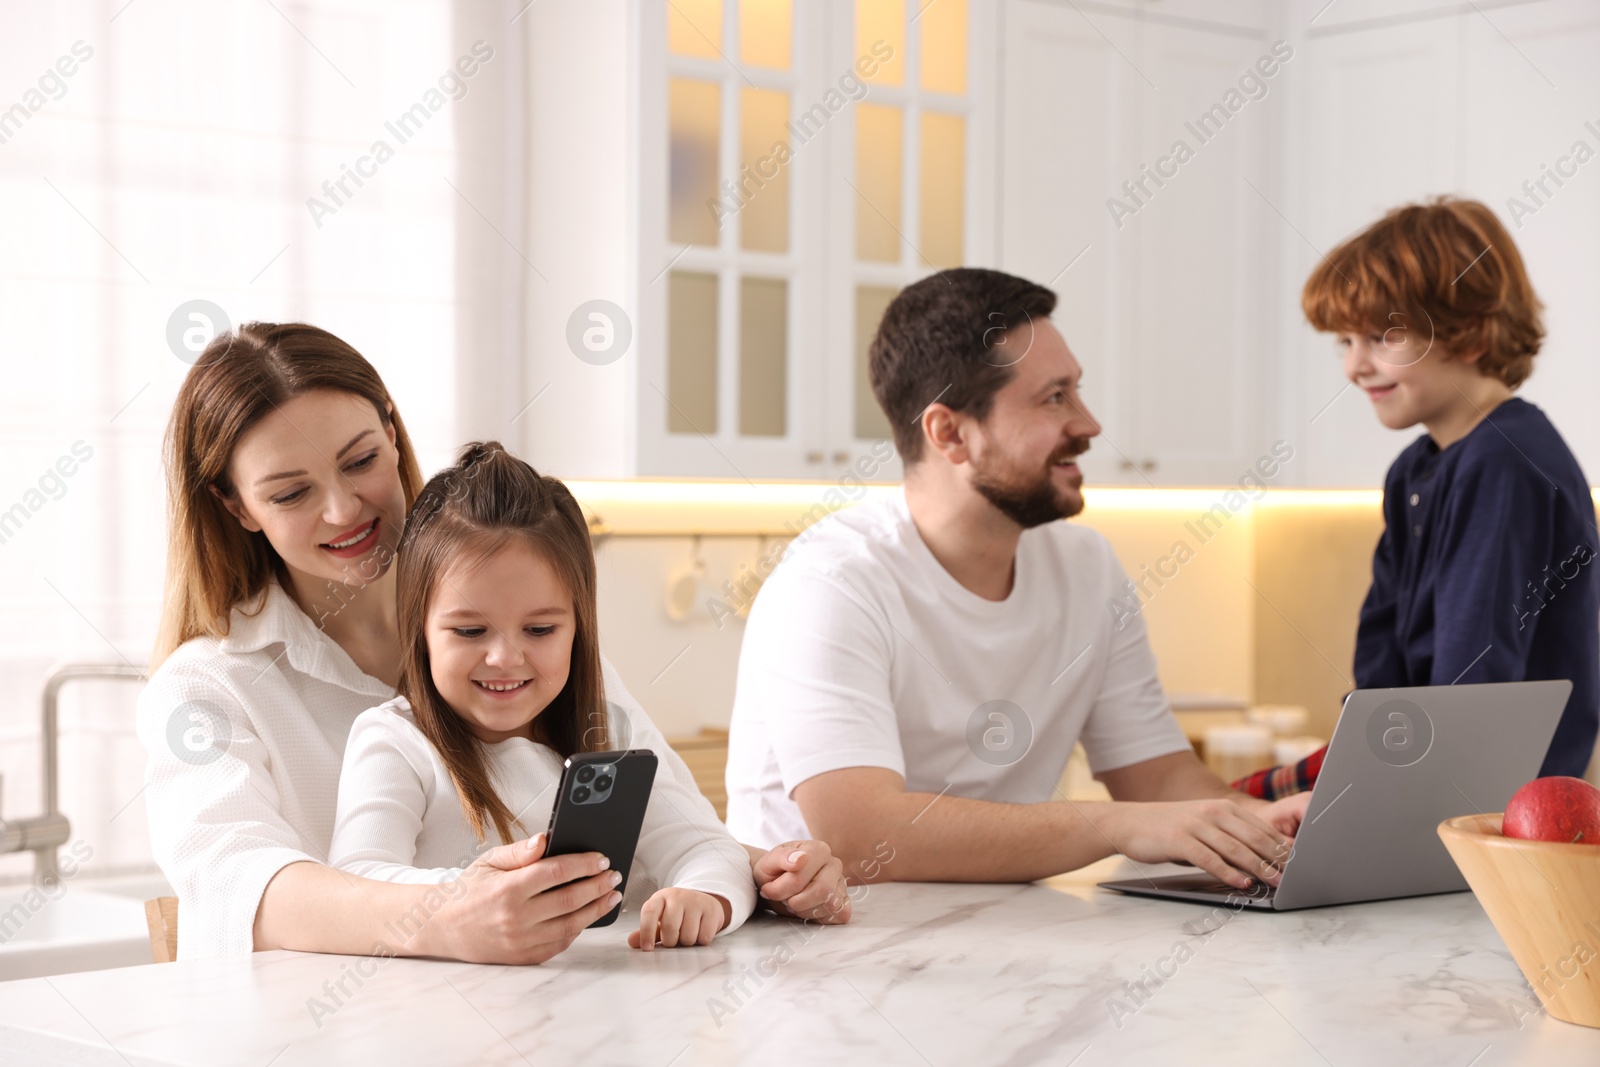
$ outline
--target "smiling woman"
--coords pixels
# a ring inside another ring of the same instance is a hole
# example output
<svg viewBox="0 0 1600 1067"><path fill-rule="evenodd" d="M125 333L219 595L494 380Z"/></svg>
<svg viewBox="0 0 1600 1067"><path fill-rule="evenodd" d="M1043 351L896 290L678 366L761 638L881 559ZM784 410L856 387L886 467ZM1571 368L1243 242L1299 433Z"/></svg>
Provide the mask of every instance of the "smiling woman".
<svg viewBox="0 0 1600 1067"><path fill-rule="evenodd" d="M421 481L404 425L376 370L349 345L315 326L255 324L215 338L184 380L169 427L167 455L171 511L167 602L154 674L139 701L139 734L149 755L146 787L153 851L180 899L179 958L214 956L277 948L383 955L424 954L500 962L537 962L570 944L567 913L609 890L596 876L555 904L544 890L592 873L575 857L547 860L525 846L510 846L484 857L440 905L438 889L393 885L345 875L327 867L340 766L352 724L361 712L394 696L399 661L393 574L396 543ZM174 743L172 723L209 725L203 744ZM619 684L616 700L632 705ZM410 931L395 944L392 929Z"/></svg>
<svg viewBox="0 0 1600 1067"><path fill-rule="evenodd" d="M170 422L166 448L171 510L165 608L152 664L158 666L183 642L198 636L226 637L233 607L262 595L269 579L276 578L304 607L314 594L341 607L351 585L349 569L332 561L372 555L360 573L363 581L375 580L389 565L406 511L422 482L406 429L376 371L348 343L312 325L255 323L213 340L184 382ZM358 551L332 549L373 523L381 528L377 544ZM359 501L368 513L339 528L328 523ZM354 479L383 487L364 500ZM330 493L342 495L331 510L318 498Z"/></svg>
<svg viewBox="0 0 1600 1067"><path fill-rule="evenodd" d="M229 472L211 488L245 531L269 534L269 544L279 546L280 583L324 631L360 591L383 578L392 562L406 510L404 486L393 476L398 458L394 425L383 410L361 397L320 387L277 405L238 440ZM333 635L367 673L392 681L392 650L380 641L375 648L347 628Z"/></svg>

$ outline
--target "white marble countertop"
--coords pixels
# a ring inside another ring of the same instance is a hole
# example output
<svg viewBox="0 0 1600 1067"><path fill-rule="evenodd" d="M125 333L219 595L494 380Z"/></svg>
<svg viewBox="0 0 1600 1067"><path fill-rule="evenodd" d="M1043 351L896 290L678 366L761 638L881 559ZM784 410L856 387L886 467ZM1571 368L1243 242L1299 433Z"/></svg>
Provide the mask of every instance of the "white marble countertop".
<svg viewBox="0 0 1600 1067"><path fill-rule="evenodd" d="M675 1067L706 1064L869 1064L875 1067L968 1065L1204 1063L1471 1065L1600 1063L1600 1032L1546 1017L1471 893L1286 913L1212 912L1199 905L1128 898L1093 888L1093 882L1129 870L1116 861L1034 885L882 885L867 888L850 926L810 929L764 916L708 947L641 954L625 947L626 922L584 935L569 952L542 966L522 968L275 952L0 983L0 1063L266 1065L319 1064L618 1064ZM1144 979L1148 996L1125 984Z"/></svg>

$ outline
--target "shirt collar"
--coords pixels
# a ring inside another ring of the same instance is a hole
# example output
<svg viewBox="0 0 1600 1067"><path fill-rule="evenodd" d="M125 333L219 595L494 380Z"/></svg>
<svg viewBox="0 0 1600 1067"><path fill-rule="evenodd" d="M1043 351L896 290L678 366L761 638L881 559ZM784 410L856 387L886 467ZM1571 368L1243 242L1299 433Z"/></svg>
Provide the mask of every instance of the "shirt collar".
<svg viewBox="0 0 1600 1067"><path fill-rule="evenodd" d="M346 689L388 699L395 695L395 689L363 672L340 646L299 607L275 579L270 579L262 593L248 604L237 606L231 612L229 634L220 640L221 651L242 655L281 645L283 650L277 653L299 672Z"/></svg>

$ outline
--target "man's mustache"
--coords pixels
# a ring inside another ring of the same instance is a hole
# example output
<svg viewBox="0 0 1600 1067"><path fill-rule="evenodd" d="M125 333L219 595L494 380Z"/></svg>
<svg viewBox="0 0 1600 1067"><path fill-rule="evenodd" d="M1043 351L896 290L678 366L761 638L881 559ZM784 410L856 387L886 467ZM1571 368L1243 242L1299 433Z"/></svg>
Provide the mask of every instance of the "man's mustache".
<svg viewBox="0 0 1600 1067"><path fill-rule="evenodd" d="M1088 437L1074 438L1065 450L1053 459L1052 463L1058 463L1073 459L1089 451L1091 446L1091 441Z"/></svg>

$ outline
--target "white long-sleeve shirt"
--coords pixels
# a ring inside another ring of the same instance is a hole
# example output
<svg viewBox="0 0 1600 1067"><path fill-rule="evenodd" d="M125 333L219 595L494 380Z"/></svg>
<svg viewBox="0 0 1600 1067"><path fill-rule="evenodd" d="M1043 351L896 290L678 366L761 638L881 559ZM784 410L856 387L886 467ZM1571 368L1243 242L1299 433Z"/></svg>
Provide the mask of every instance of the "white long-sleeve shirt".
<svg viewBox="0 0 1600 1067"><path fill-rule="evenodd" d="M251 952L254 920L265 885L287 864L303 861L326 863L333 830L340 772L350 728L360 713L396 696L393 687L365 674L274 581L254 603L234 608L227 637L198 637L184 643L156 670L138 701L137 730L148 755L145 795L154 856L180 899L179 957L185 959ZM608 662L603 661L605 693L638 724L650 721Z"/></svg>
<svg viewBox="0 0 1600 1067"><path fill-rule="evenodd" d="M453 880L482 850L503 843L492 822L485 823L486 841L481 843L474 836L445 763L417 726L412 709L403 696L360 714L351 730L338 790L338 808L329 861L347 872L392 882L435 883ZM683 764L647 717L629 713L613 701L608 708L614 748L651 749L659 761L630 874L624 907L634 908L660 887L681 887L727 898L734 914L725 932L738 928L757 902L748 855L727 831ZM547 827L564 762L554 750L524 737L483 746L490 776L499 795L530 837Z"/></svg>

